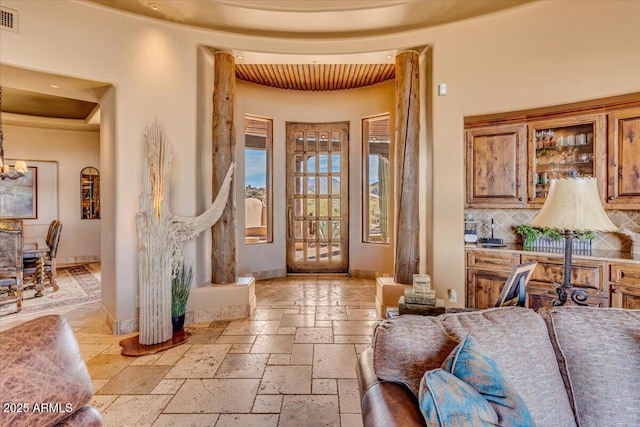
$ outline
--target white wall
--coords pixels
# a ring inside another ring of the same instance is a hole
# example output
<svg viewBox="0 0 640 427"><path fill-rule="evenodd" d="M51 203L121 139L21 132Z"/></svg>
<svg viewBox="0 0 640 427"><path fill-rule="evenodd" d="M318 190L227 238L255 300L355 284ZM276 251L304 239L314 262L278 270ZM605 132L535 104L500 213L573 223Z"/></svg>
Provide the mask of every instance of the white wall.
<svg viewBox="0 0 640 427"><path fill-rule="evenodd" d="M50 223L53 219L59 219L63 224L63 228L57 258L59 263L91 261L100 259L100 220L81 220L80 172L85 167L94 167L99 169L100 155L99 132L66 130L30 127L13 125L3 125L5 152L15 159L25 159L29 165L38 167L38 218L24 221L25 237L45 237Z"/></svg>
<svg viewBox="0 0 640 427"><path fill-rule="evenodd" d="M640 92L640 39L637 34L640 1L595 0L563 2L537 1L499 13L452 24L391 35L335 39L282 40L274 37L249 37L191 28L132 16L83 2L55 2L3 0L3 6L20 11L20 32L3 31L0 40L1 61L9 65L112 83L115 89L111 122L111 171L100 171L112 179L112 211L109 223L111 234L102 233L103 249L109 246L106 263L113 267L113 275L103 274L103 286L109 289L113 299L106 308L117 322L136 319L137 265L135 226L142 160L142 136L145 123L157 118L164 127L174 146L174 177L171 203L175 213L194 216L197 212L196 183L200 158L196 143L198 124L207 112L198 112L198 47L202 45L225 49L313 55L344 54L347 62L350 54L427 45L432 47L433 90L438 83L448 83L448 95L432 99L431 160L434 169L421 171L421 185L432 179L433 232L425 237L431 250L432 285L442 296L448 287L463 295L465 279L463 233L464 189L464 157L463 116L516 110L636 92ZM570 31L556 31L570 23ZM194 252L195 244L186 249Z"/></svg>
<svg viewBox="0 0 640 427"><path fill-rule="evenodd" d="M236 201L244 201L244 114L251 114L273 119L273 193L274 238L272 243L245 245L244 240L244 203L237 202L238 270L240 274L286 269L286 122L326 122L349 121L349 242L350 270L393 273L393 246L362 243L362 163L361 120L366 117L390 112L392 124L395 111L393 80L365 88L324 93L295 91L271 88L238 81L236 85L236 101L234 109L237 147Z"/></svg>

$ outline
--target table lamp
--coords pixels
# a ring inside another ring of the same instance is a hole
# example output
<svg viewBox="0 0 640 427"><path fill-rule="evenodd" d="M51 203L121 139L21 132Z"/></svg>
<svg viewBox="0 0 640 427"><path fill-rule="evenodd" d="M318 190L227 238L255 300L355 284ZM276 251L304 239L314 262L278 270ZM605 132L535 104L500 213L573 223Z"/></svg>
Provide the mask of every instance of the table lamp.
<svg viewBox="0 0 640 427"><path fill-rule="evenodd" d="M551 180L549 194L543 206L537 215L531 222L532 226L540 228L555 228L561 231L565 238L564 266L563 283L558 285L556 290L558 297L553 302L554 307L565 305L568 295L576 305L586 305L588 296L585 290L571 287L571 270L572 242L575 237L576 233L588 231L617 231L617 227L613 224L606 214L600 199L595 178L573 177L564 178Z"/></svg>

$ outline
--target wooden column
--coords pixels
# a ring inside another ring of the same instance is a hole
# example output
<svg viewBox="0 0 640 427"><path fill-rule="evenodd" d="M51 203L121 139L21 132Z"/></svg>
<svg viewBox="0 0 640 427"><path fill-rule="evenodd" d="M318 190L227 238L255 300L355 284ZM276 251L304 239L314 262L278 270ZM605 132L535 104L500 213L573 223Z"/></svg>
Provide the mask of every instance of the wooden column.
<svg viewBox="0 0 640 427"><path fill-rule="evenodd" d="M234 57L226 52L216 52L214 56L213 125L212 142L213 152L213 160L212 194L218 194L224 180L226 171L234 161L235 149L235 135L233 119L233 112L235 89L235 70ZM213 284L222 284L233 283L237 282L236 251L235 192L231 191L224 211L220 219L212 228L212 276L211 280Z"/></svg>
<svg viewBox="0 0 640 427"><path fill-rule="evenodd" d="M396 121L396 133L395 137L396 153L396 199L397 211L394 278L395 283L413 284L413 274L419 273L419 195L418 164L419 146L419 58L417 52L408 51L397 54L395 63Z"/></svg>

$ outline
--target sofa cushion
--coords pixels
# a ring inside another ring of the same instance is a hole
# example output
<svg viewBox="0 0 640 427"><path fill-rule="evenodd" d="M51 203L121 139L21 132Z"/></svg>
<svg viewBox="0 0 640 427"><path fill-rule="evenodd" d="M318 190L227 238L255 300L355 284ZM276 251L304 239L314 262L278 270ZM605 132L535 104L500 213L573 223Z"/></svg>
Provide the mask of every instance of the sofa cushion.
<svg viewBox="0 0 640 427"><path fill-rule="evenodd" d="M551 426L576 426L573 414L544 320L532 310L519 307L505 307L477 311L443 315L439 316L446 331L461 340L468 334L472 335L488 356L499 365L506 379L523 399L538 427Z"/></svg>
<svg viewBox="0 0 640 427"><path fill-rule="evenodd" d="M0 395L2 401L29 405L29 410L25 412L12 411L8 412L0 411L0 425L16 427L21 426L50 426L58 423L90 402L93 395L93 386L77 342L73 333L65 318L58 315L48 315L25 322L0 333L0 358L2 362L0 376Z"/></svg>
<svg viewBox="0 0 640 427"><path fill-rule="evenodd" d="M417 398L422 377L426 371L439 368L444 360L459 342L447 335L438 318L410 315L405 315L397 318L381 322L376 328L372 345L374 349L374 367L376 375L383 380L401 383L407 386Z"/></svg>
<svg viewBox="0 0 640 427"><path fill-rule="evenodd" d="M476 390L490 403L497 414L500 426L533 426L534 422L526 405L520 396L504 377L503 373L495 361L484 354L484 350L480 348L471 335L467 335L443 363L443 369L471 386Z"/></svg>
<svg viewBox="0 0 640 427"><path fill-rule="evenodd" d="M425 373L421 381L418 400L421 411L428 426L445 427L456 426L460 427L465 426L471 427L478 426L498 426L498 416L489 402L475 389L453 375L441 369L435 369Z"/></svg>
<svg viewBox="0 0 640 427"><path fill-rule="evenodd" d="M604 309L592 307L577 307L565 306L546 310L540 313L546 319L553 342L556 348L560 367L564 372L571 391L578 424L583 427L594 426L640 426L640 343L640 310Z"/></svg>

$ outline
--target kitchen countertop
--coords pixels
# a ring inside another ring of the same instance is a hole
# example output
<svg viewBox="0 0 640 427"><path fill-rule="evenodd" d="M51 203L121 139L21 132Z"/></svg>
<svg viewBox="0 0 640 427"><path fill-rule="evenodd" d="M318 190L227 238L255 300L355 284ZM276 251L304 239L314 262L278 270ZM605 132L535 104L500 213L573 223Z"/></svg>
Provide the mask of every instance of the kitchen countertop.
<svg viewBox="0 0 640 427"><path fill-rule="evenodd" d="M626 263L640 264L640 254L611 250L593 249L590 255L581 255L573 254L571 259L580 259L613 262L618 262L622 261ZM524 254L540 256L564 257L564 252L559 252L529 251L523 249L521 244L507 244L502 247L483 247L482 245L470 244L465 244L465 251L470 251L474 250Z"/></svg>

